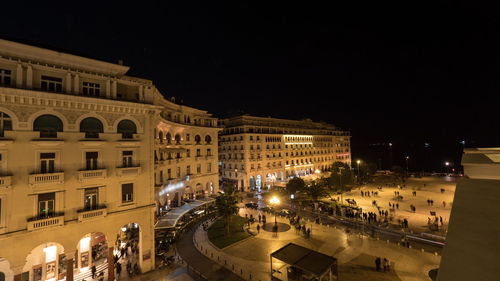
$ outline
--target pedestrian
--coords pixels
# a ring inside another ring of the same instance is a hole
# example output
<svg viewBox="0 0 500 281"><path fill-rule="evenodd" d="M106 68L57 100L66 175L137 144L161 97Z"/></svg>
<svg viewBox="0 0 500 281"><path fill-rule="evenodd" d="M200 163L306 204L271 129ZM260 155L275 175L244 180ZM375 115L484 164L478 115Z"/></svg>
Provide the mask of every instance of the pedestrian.
<svg viewBox="0 0 500 281"><path fill-rule="evenodd" d="M440 218L441 227L443 224L443 220L442 216L438 217Z"/></svg>
<svg viewBox="0 0 500 281"><path fill-rule="evenodd" d="M441 203L443 204L443 208L447 207L446 206L446 202L444 201Z"/></svg>
<svg viewBox="0 0 500 281"><path fill-rule="evenodd" d="M389 262L385 257L383 260L383 271L385 272L389 271Z"/></svg>
<svg viewBox="0 0 500 281"><path fill-rule="evenodd" d="M432 224L431 223L431 220L429 216L428 218L428 225Z"/></svg>
<svg viewBox="0 0 500 281"><path fill-rule="evenodd" d="M259 234L260 232L260 225L257 225L257 230Z"/></svg>
<svg viewBox="0 0 500 281"><path fill-rule="evenodd" d="M125 249L122 247L120 250L121 255L120 256L121 259L123 257L125 253Z"/></svg>
<svg viewBox="0 0 500 281"><path fill-rule="evenodd" d="M375 260L376 270L379 271L380 271L381 261L380 257L377 257Z"/></svg>
<svg viewBox="0 0 500 281"><path fill-rule="evenodd" d="M116 266L116 270L118 277L120 275L122 268L121 263L117 263Z"/></svg>
<svg viewBox="0 0 500 281"><path fill-rule="evenodd" d="M428 207L430 204L430 200L428 198L427 201Z"/></svg>
<svg viewBox="0 0 500 281"><path fill-rule="evenodd" d="M400 204L396 203L396 208L399 209L399 205Z"/></svg>
<svg viewBox="0 0 500 281"><path fill-rule="evenodd" d="M433 200L432 199L430 200L431 206L433 206Z"/></svg>
<svg viewBox="0 0 500 281"><path fill-rule="evenodd" d="M91 268L92 276L93 280L95 278L96 274L96 267L94 264Z"/></svg>
<svg viewBox="0 0 500 281"><path fill-rule="evenodd" d="M261 223L261 215L259 213L258 218L259 223Z"/></svg>

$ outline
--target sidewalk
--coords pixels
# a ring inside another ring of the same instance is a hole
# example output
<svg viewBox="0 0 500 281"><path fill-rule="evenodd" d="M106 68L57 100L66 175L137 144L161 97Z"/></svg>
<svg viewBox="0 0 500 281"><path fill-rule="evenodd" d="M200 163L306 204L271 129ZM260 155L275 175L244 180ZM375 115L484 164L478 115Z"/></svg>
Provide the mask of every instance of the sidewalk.
<svg viewBox="0 0 500 281"><path fill-rule="evenodd" d="M196 249L193 243L193 237L200 224L198 224L193 227L187 232L183 235L176 245L177 251L180 256L187 265L193 267L200 272L203 277L207 280L214 281L218 280L225 281L239 281L243 280L239 276L208 258L202 254L198 251Z"/></svg>

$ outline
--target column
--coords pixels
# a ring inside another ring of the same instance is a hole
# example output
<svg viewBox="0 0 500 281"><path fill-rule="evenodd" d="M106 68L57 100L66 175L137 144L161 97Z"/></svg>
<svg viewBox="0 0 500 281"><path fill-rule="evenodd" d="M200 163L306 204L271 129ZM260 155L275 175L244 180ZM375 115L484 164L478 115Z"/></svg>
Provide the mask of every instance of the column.
<svg viewBox="0 0 500 281"><path fill-rule="evenodd" d="M70 253L66 253L66 281L73 281L74 279L74 274L73 269L74 271L74 265L75 251L71 251Z"/></svg>
<svg viewBox="0 0 500 281"><path fill-rule="evenodd" d="M116 81L112 81L111 88L111 94L113 99L116 99L117 97L117 83Z"/></svg>
<svg viewBox="0 0 500 281"><path fill-rule="evenodd" d="M23 87L23 71L21 63L19 63L17 64L16 75L16 87L21 88Z"/></svg>
<svg viewBox="0 0 500 281"><path fill-rule="evenodd" d="M113 246L109 246L108 249L108 280L112 281L115 277L115 270L114 257L113 252L114 248ZM108 245L110 245L109 243Z"/></svg>
<svg viewBox="0 0 500 281"><path fill-rule="evenodd" d="M32 66L30 65L28 65L27 69L26 82L26 86L28 89L32 89L33 85L33 73Z"/></svg>
<svg viewBox="0 0 500 281"><path fill-rule="evenodd" d="M111 96L111 82L110 80L106 80L106 98L110 98Z"/></svg>
<svg viewBox="0 0 500 281"><path fill-rule="evenodd" d="M67 93L71 93L71 85L72 83L71 78L71 74L69 71L66 75L66 76L65 80L66 78L65 92Z"/></svg>
<svg viewBox="0 0 500 281"><path fill-rule="evenodd" d="M145 86L141 85L139 87L139 101L144 101L144 87Z"/></svg>
<svg viewBox="0 0 500 281"><path fill-rule="evenodd" d="M74 78L74 82L73 93L77 95L81 94L80 93L80 88L79 75L77 74L75 74Z"/></svg>

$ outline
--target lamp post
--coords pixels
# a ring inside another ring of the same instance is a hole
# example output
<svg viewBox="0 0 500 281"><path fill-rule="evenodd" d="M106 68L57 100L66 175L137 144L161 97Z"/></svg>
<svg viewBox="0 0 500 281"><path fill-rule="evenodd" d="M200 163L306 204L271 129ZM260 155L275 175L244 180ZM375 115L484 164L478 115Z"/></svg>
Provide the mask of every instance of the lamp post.
<svg viewBox="0 0 500 281"><path fill-rule="evenodd" d="M408 156L405 157L406 161L406 170L408 174L408 161L410 157Z"/></svg>
<svg viewBox="0 0 500 281"><path fill-rule="evenodd" d="M359 183L360 168L359 166L361 161L359 160L356 161L357 165L357 173L358 181Z"/></svg>
<svg viewBox="0 0 500 281"><path fill-rule="evenodd" d="M280 203L280 201L278 197L277 196L273 196L269 201L270 204L274 206L279 205ZM275 211L275 226L277 226L277 214Z"/></svg>
<svg viewBox="0 0 500 281"><path fill-rule="evenodd" d="M445 162L444 165L445 163L446 168L445 172L449 172L449 168L448 168L450 164L449 162Z"/></svg>
<svg viewBox="0 0 500 281"><path fill-rule="evenodd" d="M340 176L339 178L340 182L341 202L343 205L343 196L342 181L342 169L343 171L344 167L339 167L339 172Z"/></svg>

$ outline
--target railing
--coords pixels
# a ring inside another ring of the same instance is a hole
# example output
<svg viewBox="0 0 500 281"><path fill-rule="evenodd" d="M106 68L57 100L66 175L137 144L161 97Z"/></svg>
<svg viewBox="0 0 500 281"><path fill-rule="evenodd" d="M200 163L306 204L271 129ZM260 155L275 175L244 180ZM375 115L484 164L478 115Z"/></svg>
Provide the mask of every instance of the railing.
<svg viewBox="0 0 500 281"><path fill-rule="evenodd" d="M64 181L64 172L59 172L57 173L51 173L35 174L29 175L29 184L34 185L34 184L53 183L63 183Z"/></svg>
<svg viewBox="0 0 500 281"><path fill-rule="evenodd" d="M78 215L78 220L79 222L86 221L92 219L101 217L105 217L107 214L107 206L105 205L98 205L98 206L88 209L82 209L77 211Z"/></svg>
<svg viewBox="0 0 500 281"><path fill-rule="evenodd" d="M11 185L12 177L13 176L1 176L0 179L0 187L9 187Z"/></svg>
<svg viewBox="0 0 500 281"><path fill-rule="evenodd" d="M106 178L107 176L107 170L105 169L99 169L97 170L88 170L78 171L78 180L81 181L88 179L101 178Z"/></svg>
<svg viewBox="0 0 500 281"><path fill-rule="evenodd" d="M137 175L141 173L141 167L139 166L134 166L130 167L118 167L117 170L117 175L120 176L124 176Z"/></svg>
<svg viewBox="0 0 500 281"><path fill-rule="evenodd" d="M62 213L55 213L54 215L46 216L39 217L41 216L39 216L28 219L28 231L32 231L45 228L64 225L64 213L60 212Z"/></svg>

